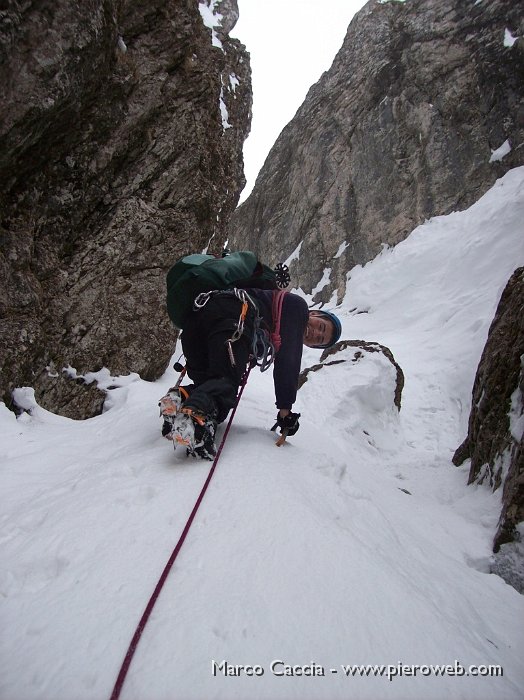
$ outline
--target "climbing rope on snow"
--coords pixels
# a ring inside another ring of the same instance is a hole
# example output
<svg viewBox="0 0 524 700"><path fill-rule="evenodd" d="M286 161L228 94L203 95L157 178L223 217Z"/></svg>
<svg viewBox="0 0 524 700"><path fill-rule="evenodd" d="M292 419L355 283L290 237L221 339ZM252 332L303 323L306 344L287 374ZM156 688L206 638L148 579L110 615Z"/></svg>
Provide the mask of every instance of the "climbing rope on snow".
<svg viewBox="0 0 524 700"><path fill-rule="evenodd" d="M132 660L143 631L166 580L184 542L212 478L226 440L250 372L251 367L248 366L242 380L236 402L228 422L223 436L207 477L178 541L166 565L148 602L132 638L122 664L111 695L109 700L118 700Z"/></svg>

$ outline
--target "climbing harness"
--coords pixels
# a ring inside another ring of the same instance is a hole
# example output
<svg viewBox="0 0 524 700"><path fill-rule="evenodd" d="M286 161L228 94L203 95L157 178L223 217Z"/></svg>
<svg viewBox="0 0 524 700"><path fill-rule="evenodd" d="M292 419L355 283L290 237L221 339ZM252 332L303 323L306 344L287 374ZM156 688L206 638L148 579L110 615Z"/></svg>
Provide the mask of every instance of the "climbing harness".
<svg viewBox="0 0 524 700"><path fill-rule="evenodd" d="M162 573L141 617L126 653L111 695L109 700L118 700L132 660L146 624L173 565L185 540L214 473L237 409L239 403L250 373L250 366L248 366L242 380L236 402L226 427L225 431L205 482L196 501L179 539Z"/></svg>
<svg viewBox="0 0 524 700"><path fill-rule="evenodd" d="M232 368L236 366L233 348L233 343L240 339L244 333L245 327L245 321L250 308L254 311L254 328L251 352L254 365L258 366L261 372L266 371L273 363L277 350L280 346L280 315L282 306L283 296L286 292L280 289L273 292L273 311L274 327L277 323L278 331L276 338L278 345L276 349L274 344L273 333L269 334L262 326L262 319L257 305L248 293L243 289L235 288L228 290L213 290L199 294L194 301L194 310L201 310L213 296L235 296L242 304L240 314L231 337L225 341ZM276 296L280 301L276 308L274 302Z"/></svg>
<svg viewBox="0 0 524 700"><path fill-rule="evenodd" d="M245 322L250 306L253 308L255 315L255 328L259 325L259 316L257 306L245 290L236 288L229 290L213 290L199 294L195 299L193 307L194 310L200 310L206 305L210 298L218 296L235 296L242 304L240 314L233 333L225 342L227 349L230 362L232 367L236 367L236 361L234 355L232 344L240 339L244 333Z"/></svg>

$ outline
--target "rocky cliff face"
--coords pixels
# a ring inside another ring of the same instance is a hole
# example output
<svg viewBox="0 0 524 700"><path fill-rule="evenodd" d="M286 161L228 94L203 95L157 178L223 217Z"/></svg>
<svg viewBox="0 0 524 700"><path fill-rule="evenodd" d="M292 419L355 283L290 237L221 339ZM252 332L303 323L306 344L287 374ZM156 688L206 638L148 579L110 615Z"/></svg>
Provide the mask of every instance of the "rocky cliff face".
<svg viewBox="0 0 524 700"><path fill-rule="evenodd" d="M355 16L333 65L310 90L294 119L286 126L266 160L250 197L234 213L229 240L235 247L252 248L270 263L288 258L302 242L299 258L290 266L294 283L309 292L318 284L327 268L331 279L315 299L329 300L334 290L342 297L348 270L373 258L384 244L396 244L427 218L465 208L478 199L508 168L524 163L524 15L513 0L465 3L460 0L411 0L382 3L372 0Z"/></svg>
<svg viewBox="0 0 524 700"><path fill-rule="evenodd" d="M241 43L226 36L238 18L237 0L215 0L214 7L192 0L97 0L24 3L11 0L0 12L0 238L0 345L2 398L9 404L13 386L33 385L40 405L73 417L86 417L100 409L102 396L68 379L62 368L72 366L80 375L107 366L113 375L137 372L145 379L155 379L163 372L173 349L174 335L165 311L165 272L179 255L215 245L220 250L228 223L244 182L242 146L250 125L251 93L249 58Z"/></svg>
<svg viewBox="0 0 524 700"><path fill-rule="evenodd" d="M524 532L519 533L519 525L524 519L524 447L523 443L524 419L524 268L518 268L510 279L501 297L478 368L473 389L471 410L467 438L455 453L453 460L458 466L467 458L471 459L469 483L488 481L493 490L502 489L502 508L494 543L494 551L498 552L502 546L514 540L520 541ZM524 569L520 577L519 587L524 594Z"/></svg>

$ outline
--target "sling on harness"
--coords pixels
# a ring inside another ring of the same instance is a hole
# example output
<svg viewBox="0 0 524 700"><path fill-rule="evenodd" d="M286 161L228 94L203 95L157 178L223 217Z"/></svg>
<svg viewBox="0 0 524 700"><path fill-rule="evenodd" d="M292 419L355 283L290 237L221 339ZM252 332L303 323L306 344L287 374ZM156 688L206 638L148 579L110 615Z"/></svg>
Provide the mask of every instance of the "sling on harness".
<svg viewBox="0 0 524 700"><path fill-rule="evenodd" d="M281 345L280 326L281 316L284 297L288 292L284 289L278 289L273 292L272 303L272 316L273 326L270 338L276 354L279 350Z"/></svg>
<svg viewBox="0 0 524 700"><path fill-rule="evenodd" d="M266 371L272 364L281 346L280 326L282 309L284 298L287 293L286 289L278 289L272 291L272 328L270 332L262 328L260 324L260 316L256 317L258 322L255 326L255 334L253 344L253 355L257 360L256 364L260 367L261 372Z"/></svg>

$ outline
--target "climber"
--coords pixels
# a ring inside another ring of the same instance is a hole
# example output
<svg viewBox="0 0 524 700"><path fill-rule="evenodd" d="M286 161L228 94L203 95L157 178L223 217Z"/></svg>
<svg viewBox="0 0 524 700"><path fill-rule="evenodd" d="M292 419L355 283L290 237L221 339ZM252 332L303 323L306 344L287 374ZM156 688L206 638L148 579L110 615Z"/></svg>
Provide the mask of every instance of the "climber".
<svg viewBox="0 0 524 700"><path fill-rule="evenodd" d="M186 359L186 371L193 384L169 392L160 402L161 412L164 419L163 435L188 447L188 453L210 460L216 453L214 437L217 424L225 420L229 411L234 405L244 372L253 353L253 340L259 324L268 331L275 327L274 290L249 288L244 290L231 290L210 293L201 308L194 308L185 324L181 339L182 349ZM309 311L305 299L293 293L284 293L280 314L280 347L274 356L274 368L273 373L277 412L276 424L285 435L294 435L299 427L299 414L291 411L296 398L303 346L322 349L329 347L338 341L342 330L339 319L329 311L317 310ZM243 309L246 314L239 324ZM243 299L249 301L244 307Z"/></svg>

